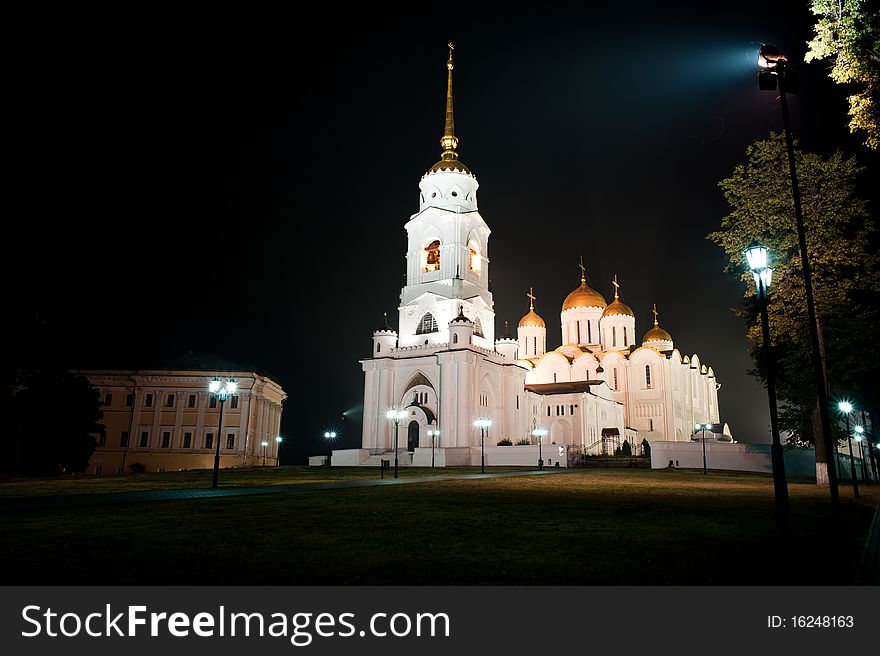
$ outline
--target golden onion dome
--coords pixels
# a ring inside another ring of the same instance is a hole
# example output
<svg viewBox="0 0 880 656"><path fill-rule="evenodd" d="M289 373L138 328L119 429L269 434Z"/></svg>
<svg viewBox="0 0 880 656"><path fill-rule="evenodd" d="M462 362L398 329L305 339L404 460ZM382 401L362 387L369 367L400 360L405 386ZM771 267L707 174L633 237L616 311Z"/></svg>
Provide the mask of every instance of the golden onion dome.
<svg viewBox="0 0 880 656"><path fill-rule="evenodd" d="M634 314L631 308L616 298L612 303L605 308L602 315L603 317L619 315L634 316Z"/></svg>
<svg viewBox="0 0 880 656"><path fill-rule="evenodd" d="M562 311L580 307L596 307L605 308L607 303L601 294L587 285L584 277L582 277L580 286L571 292L566 298L562 307Z"/></svg>
<svg viewBox="0 0 880 656"><path fill-rule="evenodd" d="M654 325L650 330L646 332L643 339L643 344L652 341L668 341L672 342L672 336L665 330L660 327L658 321L658 313L656 309L656 304L654 304L652 311L654 315Z"/></svg>
<svg viewBox="0 0 880 656"><path fill-rule="evenodd" d="M615 274L613 282L615 289L615 294L614 301L604 309L602 316L604 317L618 315L631 316L634 318L634 314L631 308L619 300L619 284L617 280L617 275Z"/></svg>
<svg viewBox="0 0 880 656"><path fill-rule="evenodd" d="M519 322L518 327L538 327L545 328L545 322L534 310L530 310Z"/></svg>
<svg viewBox="0 0 880 656"><path fill-rule="evenodd" d="M672 341L671 335L665 330L655 324L644 336L643 341L645 343L652 341Z"/></svg>
<svg viewBox="0 0 880 656"><path fill-rule="evenodd" d="M545 328L546 326L544 321L534 310L534 301L536 297L533 294L531 286L528 295L530 302L530 310L520 321L518 325L519 328L526 327L536 327Z"/></svg>

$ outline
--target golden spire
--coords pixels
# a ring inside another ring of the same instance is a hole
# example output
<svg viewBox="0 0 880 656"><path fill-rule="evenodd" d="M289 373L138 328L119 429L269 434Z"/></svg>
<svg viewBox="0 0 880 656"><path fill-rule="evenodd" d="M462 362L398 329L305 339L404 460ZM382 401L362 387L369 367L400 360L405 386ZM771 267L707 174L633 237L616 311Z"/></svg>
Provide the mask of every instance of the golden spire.
<svg viewBox="0 0 880 656"><path fill-rule="evenodd" d="M612 283L614 285L615 289L615 300L619 300L619 283L617 279L617 274L615 274Z"/></svg>
<svg viewBox="0 0 880 656"><path fill-rule="evenodd" d="M583 263L583 259L582 254L579 258L579 266L581 270L581 282L585 284L585 268Z"/></svg>
<svg viewBox="0 0 880 656"><path fill-rule="evenodd" d="M533 294L533 290L531 286L529 292L527 295L530 299L530 311L534 311L534 306L533 302L536 298Z"/></svg>
<svg viewBox="0 0 880 656"><path fill-rule="evenodd" d="M444 134L440 141L443 151L441 157L441 161L457 160L457 154L456 149L458 145L458 140L454 134L454 120L453 105L452 82L452 72L454 68L454 64L452 56L452 52L454 47L451 41L448 45L449 51L449 58L447 64L448 76L446 106L445 125Z"/></svg>
<svg viewBox="0 0 880 656"><path fill-rule="evenodd" d="M658 313L656 308L656 304L653 304L653 309L652 311L654 315L654 325L657 326L658 324Z"/></svg>

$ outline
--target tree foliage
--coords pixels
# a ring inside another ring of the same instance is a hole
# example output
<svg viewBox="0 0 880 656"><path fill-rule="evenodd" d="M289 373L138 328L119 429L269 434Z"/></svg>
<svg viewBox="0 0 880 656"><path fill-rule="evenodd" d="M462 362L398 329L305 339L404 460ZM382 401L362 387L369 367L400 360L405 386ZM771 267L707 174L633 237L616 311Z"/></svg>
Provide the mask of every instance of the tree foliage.
<svg viewBox="0 0 880 656"><path fill-rule="evenodd" d="M809 41L805 61L810 62L816 59L826 59L831 61L830 77L839 84L855 83L858 90L849 96L850 131L855 132L859 130L865 132L865 146L875 150L880 148L880 111L878 107L880 91L880 12L872 0L812 0L811 11L818 17L814 29L815 37Z"/></svg>
<svg viewBox="0 0 880 656"><path fill-rule="evenodd" d="M754 283L742 253L755 239L769 248L773 273L768 312L780 410L780 426L798 441L812 443L816 398L806 305L784 135L771 135L770 139L756 142L747 149L747 161L736 166L732 176L719 183L732 212L722 219L722 229L707 237L723 248L728 258L727 270L738 275L745 285L744 306L737 311L746 321L756 367L752 373L764 381L766 372L761 354L761 331ZM862 407L875 403L878 396L874 373L878 364L877 347L880 342L880 260L877 253L877 233L866 204L856 196L856 181L862 170L853 157L844 157L839 151L826 158L796 150L796 160L816 307L822 334L832 395L846 394L861 400Z"/></svg>
<svg viewBox="0 0 880 656"><path fill-rule="evenodd" d="M0 347L3 356L0 368L0 415L4 420L5 430L0 436L0 471L8 475L55 475L62 472L82 472L97 445L92 434L102 431L98 391L84 378L68 371L61 363L51 325L39 311L25 308L14 313L4 327L4 338Z"/></svg>

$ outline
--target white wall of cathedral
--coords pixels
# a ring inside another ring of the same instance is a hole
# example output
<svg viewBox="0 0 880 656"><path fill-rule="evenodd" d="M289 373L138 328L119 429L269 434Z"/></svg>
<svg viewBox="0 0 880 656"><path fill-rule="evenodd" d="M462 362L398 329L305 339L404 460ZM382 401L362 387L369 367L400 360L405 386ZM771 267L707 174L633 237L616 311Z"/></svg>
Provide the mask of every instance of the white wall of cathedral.
<svg viewBox="0 0 880 656"><path fill-rule="evenodd" d="M517 329L518 343L518 358L523 359L542 356L546 351L546 328L537 326L522 326Z"/></svg>
<svg viewBox="0 0 880 656"><path fill-rule="evenodd" d="M528 392L530 419L527 423L527 437L534 428L546 429L548 433L543 439L544 445L576 445L594 451L600 442L603 430L616 429L622 442L625 430L624 409L619 403L596 394L578 393L544 395Z"/></svg>
<svg viewBox="0 0 880 656"><path fill-rule="evenodd" d="M430 293L426 293L408 304L399 307L399 334L398 341L400 346L435 345L450 343L449 322L459 315L459 306L466 317L475 323L473 344L494 351L494 332L495 314L491 307L479 296L469 300L452 299Z"/></svg>
<svg viewBox="0 0 880 656"><path fill-rule="evenodd" d="M526 375L526 383L557 383L573 381L604 380L614 401L622 404L625 426L639 431L639 440L689 440L695 423L719 423L717 388L714 372L700 363L697 355L684 362L679 352L674 350L669 358L652 348L638 348L626 357L621 353L613 351L601 353L601 363L592 353L583 353L573 358L567 353L572 347L561 347L556 351L546 354ZM596 370L600 366L604 369L601 373Z"/></svg>
<svg viewBox="0 0 880 656"><path fill-rule="evenodd" d="M561 314L562 340L564 344L575 344L583 346L600 345L600 321L602 313L602 308L594 307L579 307L565 310Z"/></svg>
<svg viewBox="0 0 880 656"><path fill-rule="evenodd" d="M384 415L390 407L405 408L410 415L399 424L398 447L408 446L409 424L415 421L419 426L418 446L429 447L431 442L427 432L429 428L440 429L439 447L479 446L481 433L472 425L477 418L485 417L492 421L485 444L494 446L500 438L523 433L526 419L524 384L525 370L518 366L500 364L480 352L466 348L459 350L442 350L423 357L374 359L361 361L365 374L364 417L362 448L378 450L391 449L394 444L394 425ZM433 423L411 403L417 394L434 416Z"/></svg>
<svg viewBox="0 0 880 656"><path fill-rule="evenodd" d="M627 349L632 345L638 343L635 333L635 320L632 316L626 315L612 315L601 318L602 344L604 350L618 349L622 350Z"/></svg>

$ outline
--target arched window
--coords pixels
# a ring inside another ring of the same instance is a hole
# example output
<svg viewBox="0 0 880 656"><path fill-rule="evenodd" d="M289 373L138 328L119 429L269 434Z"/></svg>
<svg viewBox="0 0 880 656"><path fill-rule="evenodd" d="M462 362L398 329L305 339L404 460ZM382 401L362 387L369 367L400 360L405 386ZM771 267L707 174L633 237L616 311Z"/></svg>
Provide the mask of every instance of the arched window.
<svg viewBox="0 0 880 656"><path fill-rule="evenodd" d="M616 327L612 325L612 346L616 348Z"/></svg>
<svg viewBox="0 0 880 656"><path fill-rule="evenodd" d="M651 371L650 365L645 365L645 372L646 388L650 389L652 388Z"/></svg>
<svg viewBox="0 0 880 656"><path fill-rule="evenodd" d="M591 323L588 319L587 324L587 343L592 343L591 334Z"/></svg>
<svg viewBox="0 0 880 656"><path fill-rule="evenodd" d="M477 275L480 275L481 269L481 257L479 253L472 244L469 248L469 267L472 272Z"/></svg>
<svg viewBox="0 0 880 656"><path fill-rule="evenodd" d="M377 353L380 352L381 348L381 344L377 342L376 347L376 351Z"/></svg>
<svg viewBox="0 0 880 656"><path fill-rule="evenodd" d="M625 326L623 328L623 346L626 347L628 343L627 340L627 330Z"/></svg>
<svg viewBox="0 0 880 656"><path fill-rule="evenodd" d="M578 320L576 323L576 327L577 339L576 343L581 343L581 334L580 323Z"/></svg>
<svg viewBox="0 0 880 656"><path fill-rule="evenodd" d="M440 268L440 240L434 240L425 247L424 252L424 259L423 272L429 272L438 271Z"/></svg>
<svg viewBox="0 0 880 656"><path fill-rule="evenodd" d="M429 312L422 317L415 334L422 334L433 333L438 331L437 323L433 315Z"/></svg>
<svg viewBox="0 0 880 656"><path fill-rule="evenodd" d="M571 405L570 408L570 413L573 417L574 413L574 405Z"/></svg>
<svg viewBox="0 0 880 656"><path fill-rule="evenodd" d="M549 405L547 408L547 415L548 417L551 416L551 408Z"/></svg>
<svg viewBox="0 0 880 656"><path fill-rule="evenodd" d="M477 317L474 322L474 329L473 334L479 337L484 337L482 327L481 320Z"/></svg>
<svg viewBox="0 0 880 656"><path fill-rule="evenodd" d="M458 342L458 336L459 335L455 334L453 336L453 344L457 344Z"/></svg>

